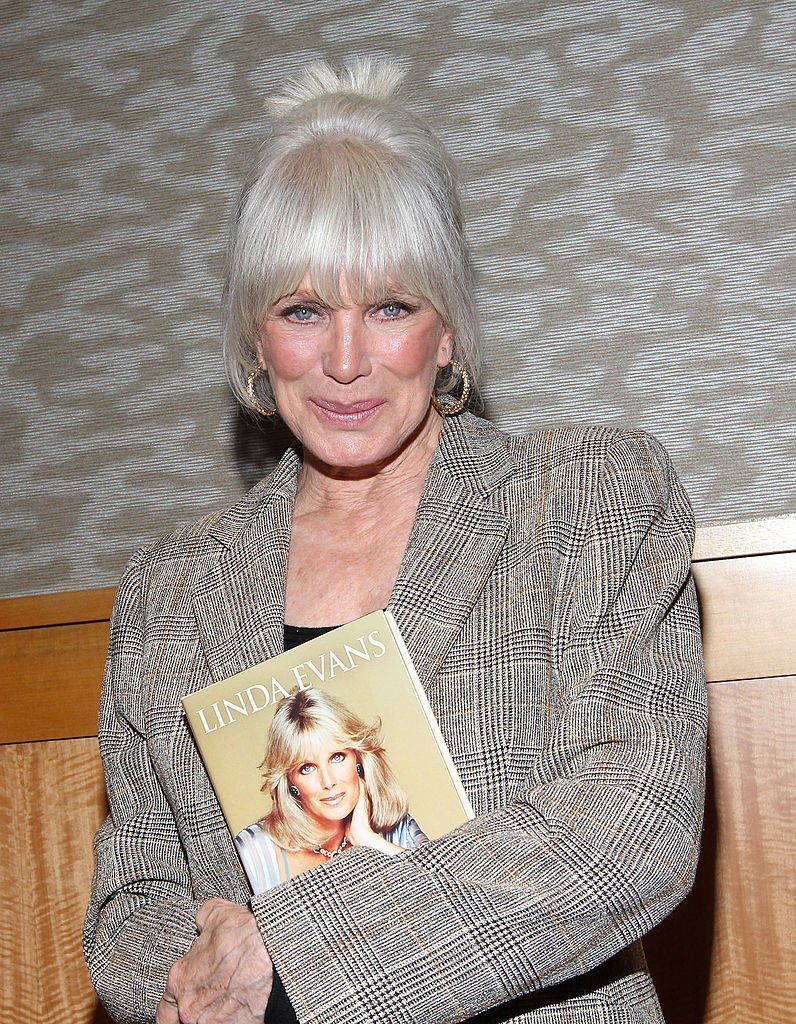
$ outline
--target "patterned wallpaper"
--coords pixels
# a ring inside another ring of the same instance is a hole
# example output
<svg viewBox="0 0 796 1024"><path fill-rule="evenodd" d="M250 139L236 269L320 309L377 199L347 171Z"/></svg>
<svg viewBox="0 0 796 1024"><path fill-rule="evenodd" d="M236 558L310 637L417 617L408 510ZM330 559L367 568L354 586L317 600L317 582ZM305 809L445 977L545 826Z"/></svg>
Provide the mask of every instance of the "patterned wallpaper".
<svg viewBox="0 0 796 1024"><path fill-rule="evenodd" d="M793 284L796 247L796 3L719 0L657 2L476 0L457 2L170 0L18 0L0 5L2 260L0 596L113 584L133 548L241 494L267 467L280 438L251 429L237 416L220 367L218 312L225 229L242 168L260 133L262 101L290 69L311 58L372 54L397 56L408 70L405 96L438 128L461 167L478 270L486 353L485 390L489 415L512 432L560 422L617 422L651 429L668 445L703 525L794 512L796 336Z"/></svg>

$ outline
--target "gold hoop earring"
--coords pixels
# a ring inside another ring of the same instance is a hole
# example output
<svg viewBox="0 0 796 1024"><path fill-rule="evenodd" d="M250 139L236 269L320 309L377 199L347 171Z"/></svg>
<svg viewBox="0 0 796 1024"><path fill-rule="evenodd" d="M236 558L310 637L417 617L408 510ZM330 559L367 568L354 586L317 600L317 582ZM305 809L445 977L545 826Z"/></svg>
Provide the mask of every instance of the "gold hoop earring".
<svg viewBox="0 0 796 1024"><path fill-rule="evenodd" d="M258 366L248 374L246 382L246 392L253 406L260 415L266 418L274 418L278 413L278 408L268 409L261 404L255 393L255 384L261 373L267 375L267 370L263 367Z"/></svg>
<svg viewBox="0 0 796 1024"><path fill-rule="evenodd" d="M444 416L456 415L465 408L471 393L471 379L465 366L459 361L451 359L448 365L457 371L461 379L461 392L458 399L454 399L451 403L442 403L436 394L432 394L431 402L435 410Z"/></svg>

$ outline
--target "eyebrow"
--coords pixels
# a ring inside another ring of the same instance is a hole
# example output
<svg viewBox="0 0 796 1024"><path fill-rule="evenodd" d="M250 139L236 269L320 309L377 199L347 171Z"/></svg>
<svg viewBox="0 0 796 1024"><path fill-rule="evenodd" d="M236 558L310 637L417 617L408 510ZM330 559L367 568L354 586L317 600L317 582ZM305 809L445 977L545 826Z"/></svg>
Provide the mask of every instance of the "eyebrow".
<svg viewBox="0 0 796 1024"><path fill-rule="evenodd" d="M403 289L397 286L388 286L374 294L370 300L362 305L376 306L392 300L403 300L418 303L426 303L431 304L429 299L424 296ZM281 296L274 300L272 306L282 303L299 302L312 302L324 305L329 305L314 289L299 289L288 294Z"/></svg>
<svg viewBox="0 0 796 1024"><path fill-rule="evenodd" d="M286 303L298 301L314 302L323 304L323 300L313 291L297 291L281 297L277 298L273 304Z"/></svg>

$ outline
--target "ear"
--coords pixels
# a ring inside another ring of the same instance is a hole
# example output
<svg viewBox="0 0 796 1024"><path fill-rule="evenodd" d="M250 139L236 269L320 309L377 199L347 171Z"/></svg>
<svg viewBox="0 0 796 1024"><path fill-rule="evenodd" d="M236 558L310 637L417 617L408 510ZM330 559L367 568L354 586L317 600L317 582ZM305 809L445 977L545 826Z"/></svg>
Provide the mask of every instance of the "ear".
<svg viewBox="0 0 796 1024"><path fill-rule="evenodd" d="M440 369L448 365L452 357L453 349L453 334L447 326L443 326L442 333L439 342L437 352L437 367Z"/></svg>
<svg viewBox="0 0 796 1024"><path fill-rule="evenodd" d="M253 342L253 346L255 353L258 367L259 367L267 372L268 368L265 350L265 346L262 329L258 325Z"/></svg>

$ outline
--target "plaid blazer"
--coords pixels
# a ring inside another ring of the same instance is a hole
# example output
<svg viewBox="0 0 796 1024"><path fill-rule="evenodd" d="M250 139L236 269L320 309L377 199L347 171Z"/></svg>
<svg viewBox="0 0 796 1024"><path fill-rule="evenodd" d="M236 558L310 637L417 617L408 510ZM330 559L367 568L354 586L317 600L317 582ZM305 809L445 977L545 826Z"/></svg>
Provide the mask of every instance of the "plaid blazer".
<svg viewBox="0 0 796 1024"><path fill-rule="evenodd" d="M646 435L603 428L564 428L514 438L467 414L446 421L390 603L478 817L447 836L395 858L361 847L272 891L251 898L225 823L181 714L181 694L238 672L282 650L284 582L299 455L291 450L271 475L231 509L204 519L134 556L118 591L100 718L100 740L112 813L95 838L95 878L85 929L85 954L96 986L111 1013L123 1021L151 1021L170 966L192 944L196 908L210 895L250 904L300 1021L314 1024L459 1021L602 1022L661 1021L660 1010L636 940L670 912L692 884L698 852L703 800L706 707L697 606L689 573L693 523L688 502L659 443Z"/></svg>

